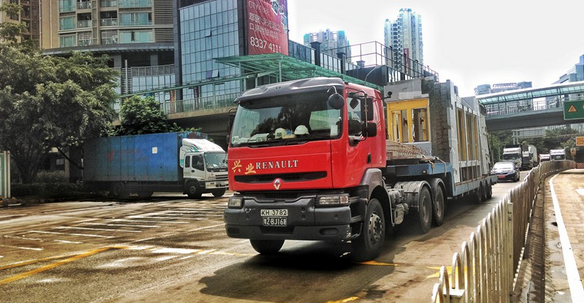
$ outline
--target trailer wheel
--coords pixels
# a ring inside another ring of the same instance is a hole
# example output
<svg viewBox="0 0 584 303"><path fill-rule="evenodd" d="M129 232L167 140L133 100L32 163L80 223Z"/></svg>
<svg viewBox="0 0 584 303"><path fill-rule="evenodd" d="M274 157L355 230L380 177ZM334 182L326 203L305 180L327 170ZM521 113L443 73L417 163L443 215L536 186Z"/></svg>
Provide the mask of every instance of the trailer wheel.
<svg viewBox="0 0 584 303"><path fill-rule="evenodd" d="M284 243L284 240L256 240L250 239L250 242L252 246L258 253L266 255L271 255L275 254L280 250Z"/></svg>
<svg viewBox="0 0 584 303"><path fill-rule="evenodd" d="M430 192L427 187L423 187L420 192L418 204L419 205L418 212L418 220L420 231L424 234L430 231L433 216L432 213L432 201Z"/></svg>
<svg viewBox="0 0 584 303"><path fill-rule="evenodd" d="M380 203L376 198L371 199L367 208L367 213L363 224L363 228L360 236L352 242L354 253L354 257L356 260L363 261L371 260L379 255L385 239L385 229L386 227L383 209Z"/></svg>
<svg viewBox="0 0 584 303"><path fill-rule="evenodd" d="M217 189L219 190L214 190L210 193L212 193L214 197L218 198L223 196L225 194L226 190L227 189Z"/></svg>
<svg viewBox="0 0 584 303"><path fill-rule="evenodd" d="M201 197L202 196L202 192L199 185L198 186L197 182L189 182L187 186L187 194L189 198L197 199Z"/></svg>
<svg viewBox="0 0 584 303"><path fill-rule="evenodd" d="M441 186L437 186L435 189L434 199L433 206L433 222L435 226L440 226L443 224L446 210L445 199L443 190Z"/></svg>
<svg viewBox="0 0 584 303"><path fill-rule="evenodd" d="M130 194L129 193L125 187L124 183L122 182L114 182L111 186L110 191L111 195L116 199L128 199Z"/></svg>
<svg viewBox="0 0 584 303"><path fill-rule="evenodd" d="M491 182L487 182L486 191L486 195L487 199L491 199L492 197L492 184L489 183Z"/></svg>
<svg viewBox="0 0 584 303"><path fill-rule="evenodd" d="M479 203L482 202L486 201L485 196L486 196L485 191L485 189L482 183L479 186L478 193L477 191L476 197L477 195L477 200Z"/></svg>

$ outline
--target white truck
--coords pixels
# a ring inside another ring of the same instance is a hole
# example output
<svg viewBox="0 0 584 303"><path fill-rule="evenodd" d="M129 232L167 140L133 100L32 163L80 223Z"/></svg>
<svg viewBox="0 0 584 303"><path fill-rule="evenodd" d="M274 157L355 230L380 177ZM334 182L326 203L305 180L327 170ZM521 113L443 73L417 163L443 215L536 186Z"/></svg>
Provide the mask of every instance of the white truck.
<svg viewBox="0 0 584 303"><path fill-rule="evenodd" d="M522 166L522 149L520 145L515 145L517 146L510 146L503 148L503 151L502 160L507 162L511 162L515 163L515 165L519 170Z"/></svg>
<svg viewBox="0 0 584 303"><path fill-rule="evenodd" d="M186 194L191 198L200 198L203 193L210 193L217 197L223 196L228 186L227 166L226 153L220 146L206 139L196 137L197 133L187 132L178 132L124 136L106 137L89 140L84 146L84 172L83 179L85 183L94 188L104 190L109 190L113 197L119 199L127 199L133 192L142 198L148 198L155 192L180 192Z"/></svg>
<svg viewBox="0 0 584 303"><path fill-rule="evenodd" d="M566 153L564 149L551 149L550 152L550 158L552 161L557 160L566 160Z"/></svg>
<svg viewBox="0 0 584 303"><path fill-rule="evenodd" d="M523 148L522 155L522 162L521 169L524 170L529 170L538 165L538 159L537 148L533 145L527 145L526 148Z"/></svg>

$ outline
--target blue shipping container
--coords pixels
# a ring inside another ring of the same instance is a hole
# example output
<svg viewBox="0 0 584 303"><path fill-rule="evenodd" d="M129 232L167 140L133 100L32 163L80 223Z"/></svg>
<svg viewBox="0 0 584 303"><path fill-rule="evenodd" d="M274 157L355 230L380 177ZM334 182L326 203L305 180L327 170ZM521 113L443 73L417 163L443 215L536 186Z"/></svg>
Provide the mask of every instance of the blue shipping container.
<svg viewBox="0 0 584 303"><path fill-rule="evenodd" d="M174 182L183 180L183 174L179 164L179 150L182 138L187 138L189 133L167 133L111 137L100 138L87 141L84 148L84 180L88 182L109 181L139 181Z"/></svg>

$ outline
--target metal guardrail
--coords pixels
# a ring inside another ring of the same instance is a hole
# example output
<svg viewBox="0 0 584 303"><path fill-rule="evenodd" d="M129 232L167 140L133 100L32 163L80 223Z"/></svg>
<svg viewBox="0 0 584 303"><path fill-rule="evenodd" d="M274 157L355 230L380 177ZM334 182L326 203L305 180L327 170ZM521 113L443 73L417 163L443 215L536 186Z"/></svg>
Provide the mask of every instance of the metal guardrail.
<svg viewBox="0 0 584 303"><path fill-rule="evenodd" d="M542 163L530 172L520 185L513 188L494 208L480 224L475 232L471 233L469 242L462 242L461 252L453 254L452 267L450 274L445 266L441 267L439 281L434 285L431 302L466 302L470 303L495 302L511 302L516 280L516 274L520 268L527 239L533 209L540 187L547 176L557 172L575 167L574 161L550 161Z"/></svg>

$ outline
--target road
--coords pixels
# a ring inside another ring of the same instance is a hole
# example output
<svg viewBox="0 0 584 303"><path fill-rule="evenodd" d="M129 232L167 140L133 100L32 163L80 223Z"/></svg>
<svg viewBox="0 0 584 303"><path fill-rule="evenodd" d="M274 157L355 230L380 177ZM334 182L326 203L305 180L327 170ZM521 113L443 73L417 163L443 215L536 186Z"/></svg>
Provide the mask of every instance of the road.
<svg viewBox="0 0 584 303"><path fill-rule="evenodd" d="M227 202L227 197L217 199L206 195L200 200L187 199L180 196L160 195L147 202L138 200L129 202L97 201L47 203L26 207L0 208L0 297L3 302L159 302L372 302L382 299L387 302L430 302L432 286L436 283L440 265L450 265L452 256L503 196L518 183L500 183L493 187L493 198L481 204L464 201L449 202L445 223L424 235L418 234L408 220L387 240L381 256L371 262L357 263L350 260L350 245L299 241L287 241L277 256L261 256L254 251L247 240L228 238L225 234L222 214Z"/></svg>

